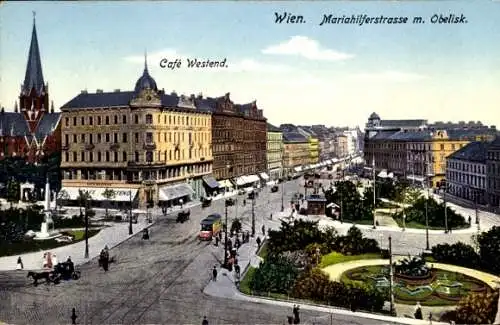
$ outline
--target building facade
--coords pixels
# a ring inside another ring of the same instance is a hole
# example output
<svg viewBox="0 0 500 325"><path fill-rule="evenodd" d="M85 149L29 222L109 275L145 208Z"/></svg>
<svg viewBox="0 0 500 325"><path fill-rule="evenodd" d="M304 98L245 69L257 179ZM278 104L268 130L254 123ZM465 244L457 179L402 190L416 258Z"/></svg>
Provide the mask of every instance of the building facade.
<svg viewBox="0 0 500 325"><path fill-rule="evenodd" d="M225 96L214 98L207 98L196 100L196 104L199 109L212 112L213 166L213 173L216 179L224 183L227 188L232 184L228 180L235 180L238 186L244 186L249 183L255 183L259 181L258 174L267 173L267 122L263 115L263 111L258 108L256 102L241 105L233 103L228 92Z"/></svg>
<svg viewBox="0 0 500 325"><path fill-rule="evenodd" d="M349 139L347 135L345 134L338 134L337 136L336 134L335 149L335 154L337 158L343 158L349 155Z"/></svg>
<svg viewBox="0 0 500 325"><path fill-rule="evenodd" d="M44 157L60 151L61 146L60 129L60 113L54 112L54 105L52 101L50 111L49 108L49 91L48 84L44 81L35 21L33 21L33 26L24 82L22 83L19 98L19 108L16 100L13 112L8 112L2 107L0 113L0 160L9 157L22 157L32 162L39 160Z"/></svg>
<svg viewBox="0 0 500 325"><path fill-rule="evenodd" d="M309 142L307 138L301 134L297 132L289 132L283 131L283 167L285 175L290 176L297 172L301 171L303 166L310 164L310 149Z"/></svg>
<svg viewBox="0 0 500 325"><path fill-rule="evenodd" d="M446 178L448 186L448 192L457 197L484 205L487 200L487 172L486 161L489 143L487 142L475 141L466 145L446 158Z"/></svg>
<svg viewBox="0 0 500 325"><path fill-rule="evenodd" d="M488 203L492 208L500 210L500 137L496 137L492 142L488 148L487 155L486 163L487 181L487 199Z"/></svg>
<svg viewBox="0 0 500 325"><path fill-rule="evenodd" d="M155 81L150 75L145 62L144 72L137 82L133 91L124 91L104 92L100 89L95 93L83 92L62 106L62 128L63 154L62 159L63 187L73 202L78 195L78 189L90 190L94 194L93 199L97 205L104 200L103 193L108 187L112 189L118 194L110 201L116 201L117 205L127 205L136 201L142 205L153 203L168 206L185 202L205 195L204 183L213 183L210 177L212 170L212 121L210 112L196 109L194 96L179 96L174 93L168 94L158 89Z"/></svg>
<svg viewBox="0 0 500 325"><path fill-rule="evenodd" d="M275 180L283 178L283 132L278 128L268 123L267 124L267 167L268 173L271 179Z"/></svg>

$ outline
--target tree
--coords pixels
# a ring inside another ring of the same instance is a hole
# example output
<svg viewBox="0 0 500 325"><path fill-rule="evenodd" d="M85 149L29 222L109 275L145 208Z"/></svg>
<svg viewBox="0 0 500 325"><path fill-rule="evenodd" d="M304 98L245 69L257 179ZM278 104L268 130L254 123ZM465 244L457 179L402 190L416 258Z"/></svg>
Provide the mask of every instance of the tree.
<svg viewBox="0 0 500 325"><path fill-rule="evenodd" d="M409 187L405 189L403 193L403 198L402 202L406 204L412 205L416 203L422 196L422 192L419 189L415 188Z"/></svg>
<svg viewBox="0 0 500 325"><path fill-rule="evenodd" d="M83 208L85 209L85 214L87 214L88 206L90 200L91 202L92 198L89 192L84 190L81 190L80 188L79 193L77 200L79 204L80 210L80 215L83 215L82 207Z"/></svg>
<svg viewBox="0 0 500 325"><path fill-rule="evenodd" d="M488 292L476 293L472 293L465 297L460 301L456 311L456 323L463 324L492 324L495 319L499 296L498 291L493 292L489 290Z"/></svg>
<svg viewBox="0 0 500 325"><path fill-rule="evenodd" d="M325 196L327 200L327 203L334 203L337 205L342 207L341 216L343 220L349 220L353 221L362 220L368 220L373 219L373 212L365 204L365 202L358 191L354 183L350 181L340 181L335 183L335 192L333 189L325 191Z"/></svg>
<svg viewBox="0 0 500 325"><path fill-rule="evenodd" d="M105 212L106 217L108 217L108 211L109 205L111 200L115 198L116 194L116 193L113 189L107 188L106 189L102 194L102 196L106 199Z"/></svg>
<svg viewBox="0 0 500 325"><path fill-rule="evenodd" d="M293 261L286 257L280 254L276 254L272 255L269 255L267 259L260 264L258 269L255 271L250 287L255 291L260 292L287 293L299 273L298 269L295 266Z"/></svg>
<svg viewBox="0 0 500 325"><path fill-rule="evenodd" d="M61 209L63 204L72 198L70 197L69 193L65 190L62 190L60 191L59 191L57 196L56 199L56 204L58 205L58 209Z"/></svg>

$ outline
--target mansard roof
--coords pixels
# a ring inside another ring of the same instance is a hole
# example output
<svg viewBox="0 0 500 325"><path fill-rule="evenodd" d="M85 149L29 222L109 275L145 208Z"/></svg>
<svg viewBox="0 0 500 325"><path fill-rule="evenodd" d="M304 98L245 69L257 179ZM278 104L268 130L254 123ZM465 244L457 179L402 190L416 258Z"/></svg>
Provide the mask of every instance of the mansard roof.
<svg viewBox="0 0 500 325"><path fill-rule="evenodd" d="M267 123L267 131L269 132L282 133L282 130L275 126L269 123Z"/></svg>
<svg viewBox="0 0 500 325"><path fill-rule="evenodd" d="M0 136L7 137L9 136L14 137L20 137L29 135L30 133L29 127L27 122L24 117L21 113L11 112L0 112Z"/></svg>
<svg viewBox="0 0 500 325"><path fill-rule="evenodd" d="M448 159L454 159L473 162L485 163L490 142L480 141L471 142L458 150L446 158Z"/></svg>
<svg viewBox="0 0 500 325"><path fill-rule="evenodd" d="M44 81L42 69L40 53L38 44L36 28L35 19L33 21L33 25L31 41L29 51L25 77L23 85L23 93L28 94L33 89L35 89L37 95L41 94L44 88Z"/></svg>
<svg viewBox="0 0 500 325"><path fill-rule="evenodd" d="M291 143L289 142L296 143L303 143L308 142L308 139L303 135L297 132L288 132L284 131L283 134L283 141L286 142Z"/></svg>

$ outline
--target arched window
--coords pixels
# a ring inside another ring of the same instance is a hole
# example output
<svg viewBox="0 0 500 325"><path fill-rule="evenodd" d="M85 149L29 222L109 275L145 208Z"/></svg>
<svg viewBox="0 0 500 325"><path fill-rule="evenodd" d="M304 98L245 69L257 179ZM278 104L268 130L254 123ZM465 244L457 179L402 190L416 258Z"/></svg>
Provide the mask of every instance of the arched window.
<svg viewBox="0 0 500 325"><path fill-rule="evenodd" d="M148 124L153 124L153 116L151 114L147 114L145 118L145 123Z"/></svg>
<svg viewBox="0 0 500 325"><path fill-rule="evenodd" d="M151 151L147 151L146 154L146 162L150 163L153 162L153 152Z"/></svg>

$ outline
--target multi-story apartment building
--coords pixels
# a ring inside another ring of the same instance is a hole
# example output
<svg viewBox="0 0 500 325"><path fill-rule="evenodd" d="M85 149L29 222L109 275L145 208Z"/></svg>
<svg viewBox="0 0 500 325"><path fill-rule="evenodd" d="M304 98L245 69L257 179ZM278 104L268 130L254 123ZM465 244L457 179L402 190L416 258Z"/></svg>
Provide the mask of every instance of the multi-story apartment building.
<svg viewBox="0 0 500 325"><path fill-rule="evenodd" d="M449 193L460 198L481 204L485 204L487 199L487 174L486 161L489 142L477 141L469 143L446 158L446 177Z"/></svg>
<svg viewBox="0 0 500 325"><path fill-rule="evenodd" d="M309 145L309 151L310 155L309 160L309 164L313 165L318 163L319 162L320 152L320 145L319 140L317 136L314 132L311 127L305 126L301 126L297 127L297 132L298 132L308 139Z"/></svg>
<svg viewBox="0 0 500 325"><path fill-rule="evenodd" d="M337 158L343 158L349 155L349 139L347 135L342 133L343 134L338 134L336 135L335 148L335 154Z"/></svg>
<svg viewBox="0 0 500 325"><path fill-rule="evenodd" d="M16 100L13 112L8 112L2 107L0 111L0 160L9 157L23 157L32 162L37 161L46 156L60 151L61 146L60 129L60 113L54 112L54 105L52 101L50 111L49 108L49 90L48 85L44 80L35 21L33 20L32 33L24 82L21 85L21 91L19 97L19 108Z"/></svg>
<svg viewBox="0 0 500 325"><path fill-rule="evenodd" d="M203 182L211 188L218 185L210 175L212 171L212 121L210 111L196 109L194 96L189 97L166 93L158 89L155 80L150 76L145 62L144 72L137 82L133 91L124 91L104 92L100 89L95 93L83 92L62 106L62 128L63 152L61 168L63 172L63 189L68 193L70 202L76 200L80 189L89 191L94 205L99 205L104 201L114 201L119 206L125 206L137 199L140 203L157 203L168 206L185 202L193 197L205 195ZM108 200L103 194L107 188L113 189L116 195Z"/></svg>
<svg viewBox="0 0 500 325"><path fill-rule="evenodd" d="M471 141L491 139L496 132L495 128L435 130L427 127L427 121L420 120L382 121L375 113L370 116L365 137L365 160L370 166L374 158L377 170L385 170L420 183L428 184L433 187L441 186L445 177L446 165L446 157Z"/></svg>
<svg viewBox="0 0 500 325"><path fill-rule="evenodd" d="M487 196L488 204L497 211L500 210L500 136L497 136L488 148L487 155L486 163L487 181Z"/></svg>
<svg viewBox="0 0 500 325"><path fill-rule="evenodd" d="M283 131L283 165L284 173L288 176L301 171L303 166L309 165L310 159L310 152L309 141L306 137L301 134L297 132L291 132Z"/></svg>
<svg viewBox="0 0 500 325"><path fill-rule="evenodd" d="M267 175L267 121L263 115L263 111L257 107L256 102L241 105L233 103L228 92L225 96L214 98L207 98L196 100L196 105L200 109L212 112L212 143L214 161L213 168L214 175L224 188L228 188L232 186L230 179L234 179L238 187L260 182L259 174Z"/></svg>
<svg viewBox="0 0 500 325"><path fill-rule="evenodd" d="M283 176L283 132L278 128L268 123L267 126L267 168L269 176L274 180L281 179Z"/></svg>

